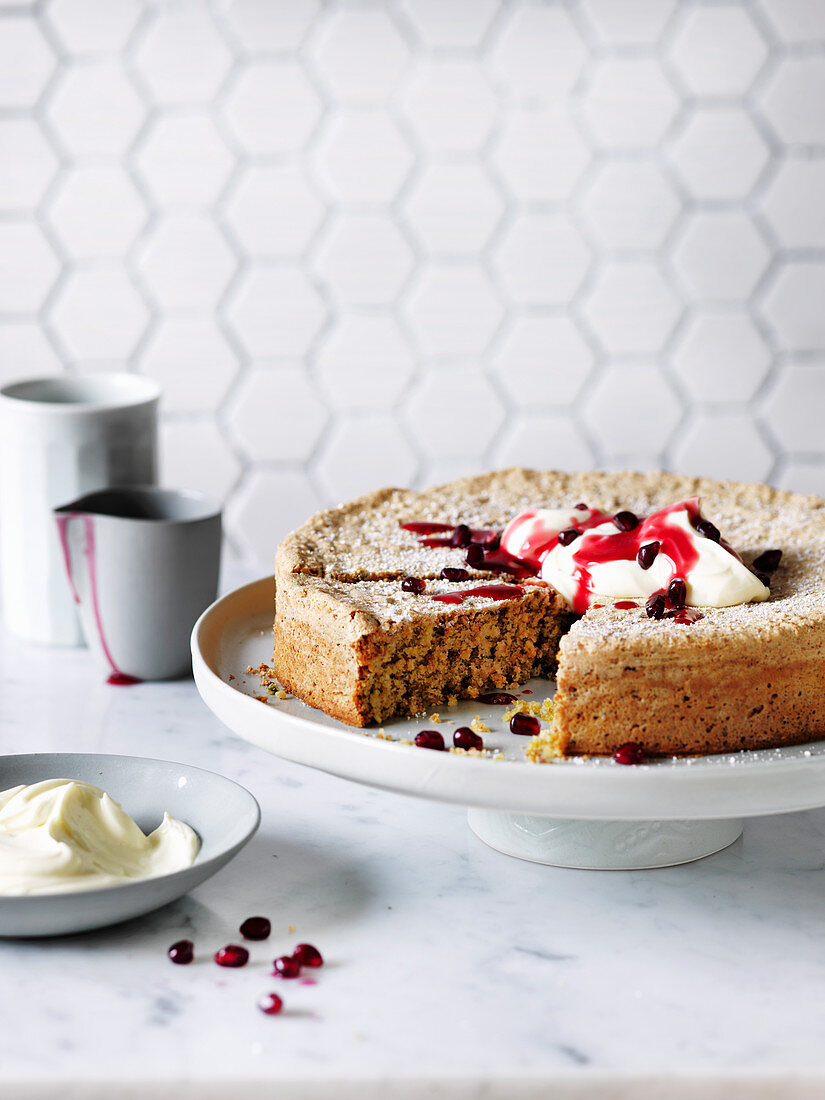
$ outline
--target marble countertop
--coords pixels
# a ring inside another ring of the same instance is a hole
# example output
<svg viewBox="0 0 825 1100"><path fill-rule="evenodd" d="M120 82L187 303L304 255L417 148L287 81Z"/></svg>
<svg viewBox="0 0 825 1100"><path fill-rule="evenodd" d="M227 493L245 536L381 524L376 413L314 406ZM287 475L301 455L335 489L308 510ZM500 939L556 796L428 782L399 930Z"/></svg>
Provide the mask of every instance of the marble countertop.
<svg viewBox="0 0 825 1100"><path fill-rule="evenodd" d="M468 831L464 810L369 789L281 761L231 736L201 703L192 681L109 687L86 651L28 647L5 634L0 637L0 752L69 751L122 753L177 760L221 772L247 786L262 804L263 821L257 836L228 867L184 899L147 917L103 931L52 940L0 941L0 1089L3 1099L53 1097L327 1098L498 1097L516 1100L550 1095L619 1098L822 1096L825 1089L825 1047L821 1040L821 1008L825 963L825 810L748 821L743 838L723 852L693 864L658 871L596 872L550 868L510 859L486 847ZM238 924L251 914L269 915L274 929L269 942L252 945L252 963L241 971L223 971L210 960L215 948L238 939ZM271 960L301 941L316 943L328 961L313 985L270 978ZM166 958L166 947L183 936L195 941L196 963L176 968ZM267 1018L255 1007L258 997L275 989L286 1001L282 1015Z"/></svg>

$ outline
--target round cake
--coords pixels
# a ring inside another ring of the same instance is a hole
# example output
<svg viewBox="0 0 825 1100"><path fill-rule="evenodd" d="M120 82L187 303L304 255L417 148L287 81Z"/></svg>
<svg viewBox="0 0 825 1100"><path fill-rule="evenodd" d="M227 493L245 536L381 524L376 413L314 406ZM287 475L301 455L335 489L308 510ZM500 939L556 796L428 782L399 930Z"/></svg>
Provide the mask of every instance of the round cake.
<svg viewBox="0 0 825 1100"><path fill-rule="evenodd" d="M382 723L396 715L412 715L541 676L557 678L553 729L531 748L535 760L559 753L605 754L632 740L650 754L710 753L797 743L825 736L825 501L763 486L656 473L564 473L511 469L459 480L421 492L389 488L315 515L283 541L277 553L273 672L287 691L351 725ZM670 611L670 593L629 600L601 596L578 605L500 548L501 533L515 518L536 509L583 510L612 518L617 527L691 498L701 498L699 532L732 552L770 597L721 607L686 608L683 594ZM759 561L771 561L771 577L758 573Z"/></svg>

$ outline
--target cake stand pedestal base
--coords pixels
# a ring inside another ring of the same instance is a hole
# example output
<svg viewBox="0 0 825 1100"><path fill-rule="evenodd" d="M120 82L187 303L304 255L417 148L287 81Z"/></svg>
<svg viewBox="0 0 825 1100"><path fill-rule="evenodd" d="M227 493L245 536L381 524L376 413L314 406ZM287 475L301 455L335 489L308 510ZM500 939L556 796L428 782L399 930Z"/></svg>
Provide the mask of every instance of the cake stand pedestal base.
<svg viewBox="0 0 825 1100"><path fill-rule="evenodd" d="M507 855L544 864L573 868L607 870L641 869L671 866L699 859L717 852L732 844L742 834L742 819L686 820L610 821L565 819L469 808L468 822L471 829L485 844Z"/></svg>

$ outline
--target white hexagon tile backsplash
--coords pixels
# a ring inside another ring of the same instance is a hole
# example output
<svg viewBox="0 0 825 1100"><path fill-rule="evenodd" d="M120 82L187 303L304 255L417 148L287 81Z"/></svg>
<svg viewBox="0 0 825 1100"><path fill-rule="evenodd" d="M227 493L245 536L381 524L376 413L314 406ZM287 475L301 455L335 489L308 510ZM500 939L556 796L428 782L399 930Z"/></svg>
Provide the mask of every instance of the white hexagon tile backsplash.
<svg viewBox="0 0 825 1100"><path fill-rule="evenodd" d="M268 563L281 535L318 507L390 482L416 485L513 462L567 468L666 468L749 479L825 494L825 1L806 0L0 0L0 380L67 371L126 369L151 375L164 385L163 475L166 482L202 488L224 498L231 550L250 562Z"/></svg>

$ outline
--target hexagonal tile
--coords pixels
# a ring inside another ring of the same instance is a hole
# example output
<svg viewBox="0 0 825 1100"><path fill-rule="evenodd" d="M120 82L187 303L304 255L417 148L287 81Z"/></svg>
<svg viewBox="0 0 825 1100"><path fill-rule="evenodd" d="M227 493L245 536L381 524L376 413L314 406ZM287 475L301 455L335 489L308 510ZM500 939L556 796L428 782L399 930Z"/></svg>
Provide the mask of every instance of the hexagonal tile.
<svg viewBox="0 0 825 1100"><path fill-rule="evenodd" d="M312 54L318 78L327 88L336 103L365 104L386 101L404 77L409 55L409 49L388 13L380 9L332 11L313 37Z"/></svg>
<svg viewBox="0 0 825 1100"><path fill-rule="evenodd" d="M413 481L417 467L417 460L394 418L390 415L377 413L354 418L341 419L329 436L317 465L317 471L332 501L344 501L369 491L386 485L407 486Z"/></svg>
<svg viewBox="0 0 825 1100"><path fill-rule="evenodd" d="M141 249L138 266L144 280L154 299L165 309L186 308L210 308L216 305L235 270L237 261L224 237L211 219L195 213L184 213L161 220Z"/></svg>
<svg viewBox="0 0 825 1100"><path fill-rule="evenodd" d="M408 221L424 248L433 254L469 254L482 251L503 212L501 199L480 163L464 164L431 164L426 167L405 199L405 210Z"/></svg>
<svg viewBox="0 0 825 1100"><path fill-rule="evenodd" d="M55 68L56 59L34 19L26 15L10 13L3 18L2 34L0 38L0 108L23 108L33 106L38 100Z"/></svg>
<svg viewBox="0 0 825 1100"><path fill-rule="evenodd" d="M475 265L446 265L432 264L425 269L422 277L405 303L405 312L424 354L434 356L473 356L483 353L502 319L505 310L487 276Z"/></svg>
<svg viewBox="0 0 825 1100"><path fill-rule="evenodd" d="M825 349L825 312L822 307L825 296L825 263L813 261L788 261L782 265L765 295L762 307L765 318L773 328L782 347L796 350Z"/></svg>
<svg viewBox="0 0 825 1100"><path fill-rule="evenodd" d="M613 365L590 386L584 414L593 434L606 450L616 455L635 453L659 453L668 443L682 415L682 404L658 366L636 364Z"/></svg>
<svg viewBox="0 0 825 1100"><path fill-rule="evenodd" d="M742 211L705 211L693 214L674 250L673 257L674 266L693 295L702 300L729 300L746 299L752 294L770 259L770 251L748 215Z"/></svg>
<svg viewBox="0 0 825 1100"><path fill-rule="evenodd" d="M547 413L521 415L508 424L493 452L493 464L495 468L506 468L513 465L537 469L549 469L571 471L588 470L594 467L596 459L590 446L579 429L569 418Z"/></svg>
<svg viewBox="0 0 825 1100"><path fill-rule="evenodd" d="M606 161L598 170L582 201L582 211L601 243L609 248L656 249L661 245L680 210L680 202L672 187L656 164L648 161Z"/></svg>
<svg viewBox="0 0 825 1100"><path fill-rule="evenodd" d="M518 201L558 201L568 198L573 192L590 160L590 153L569 112L554 108L533 110L514 108L505 112L492 153L492 161L510 192Z"/></svg>
<svg viewBox="0 0 825 1100"><path fill-rule="evenodd" d="M821 463L798 460L794 461L786 461L779 476L773 479L773 484L780 488L795 492L815 495L821 497L825 496L825 464Z"/></svg>
<svg viewBox="0 0 825 1100"><path fill-rule="evenodd" d="M324 206L313 189L301 166L296 164L261 166L248 164L244 168L241 177L226 206L227 222L244 250L252 256L300 256L319 227L324 214Z"/></svg>
<svg viewBox="0 0 825 1100"><path fill-rule="evenodd" d="M491 367L513 403L529 409L538 405L556 406L571 403L579 393L593 366L594 355L572 318L565 313L540 316L520 316L515 318L491 358Z"/></svg>
<svg viewBox="0 0 825 1100"><path fill-rule="evenodd" d="M329 395L335 409L387 407L397 401L411 378L415 365L415 356L393 317L381 314L363 315L347 313L340 316L334 328L326 336L317 354L316 366L325 391Z"/></svg>
<svg viewBox="0 0 825 1100"><path fill-rule="evenodd" d="M237 356L210 315L194 317L163 317L141 353L140 372L156 379L163 387L162 409L167 413L186 413L213 412L225 397L239 367Z"/></svg>
<svg viewBox="0 0 825 1100"><path fill-rule="evenodd" d="M817 41L825 38L825 7L817 0L762 0L760 5L776 28L782 41L791 43L810 41Z"/></svg>
<svg viewBox="0 0 825 1100"><path fill-rule="evenodd" d="M354 111L343 109L335 113L317 144L314 153L314 163L319 183L336 199L346 202L365 202L388 203L394 198L410 171L414 158L411 150L389 114L379 110Z"/></svg>
<svg viewBox="0 0 825 1100"><path fill-rule="evenodd" d="M767 45L743 5L720 5L695 7L689 10L671 45L671 57L673 65L690 91L697 95L734 95L746 93L767 57Z"/></svg>
<svg viewBox="0 0 825 1100"><path fill-rule="evenodd" d="M776 174L770 182L762 197L762 210L782 245L793 248L825 247L825 161L796 158L787 158L780 163Z"/></svg>
<svg viewBox="0 0 825 1100"><path fill-rule="evenodd" d="M34 322L4 320L0 327L0 385L21 379L60 373L62 364L53 347L46 337L42 325Z"/></svg>
<svg viewBox="0 0 825 1100"><path fill-rule="evenodd" d="M481 458L488 446L497 438L505 419L505 411L494 389L476 366L451 368L428 372L421 379L406 404L405 418L418 446L429 456L464 455L470 454Z"/></svg>
<svg viewBox="0 0 825 1100"><path fill-rule="evenodd" d="M625 45L649 45L658 41L676 6L675 0L584 0L583 11L588 20L594 27L600 39L607 43Z"/></svg>
<svg viewBox="0 0 825 1100"><path fill-rule="evenodd" d="M256 265L246 271L227 308L227 316L238 338L252 357L261 359L295 357L305 354L325 321L326 311L322 299L303 271L296 267L287 266L267 267Z"/></svg>
<svg viewBox="0 0 825 1100"><path fill-rule="evenodd" d="M285 535L303 523L310 515L325 505L304 471L272 471L252 470L233 494L225 514L228 532L233 539L240 543L246 559L260 564L262 568L273 570L276 548Z"/></svg>
<svg viewBox="0 0 825 1100"><path fill-rule="evenodd" d="M787 143L825 144L825 112L819 110L825 96L825 57L817 54L813 56L787 56L780 59L777 67L761 94L761 106L763 114L781 140Z"/></svg>
<svg viewBox="0 0 825 1100"><path fill-rule="evenodd" d="M207 102L212 100L223 83L232 64L232 53L217 29L206 6L199 4L175 4L163 6L155 12L154 19L135 52L134 65L156 101L165 104Z"/></svg>
<svg viewBox="0 0 825 1100"><path fill-rule="evenodd" d="M74 65L64 70L47 104L46 112L60 142L73 157L117 158L125 154L144 120L146 109L137 92L126 75L119 61L109 60L96 60Z"/></svg>
<svg viewBox="0 0 825 1100"><path fill-rule="evenodd" d="M227 497L241 472L240 463L229 447L212 419L164 419L161 424L160 435L161 483L169 487L194 489L220 501Z"/></svg>
<svg viewBox="0 0 825 1100"><path fill-rule="evenodd" d="M676 170L694 197L727 199L744 197L750 192L767 163L770 155L767 146L744 109L734 108L698 109L671 148L670 158Z"/></svg>
<svg viewBox="0 0 825 1100"><path fill-rule="evenodd" d="M0 221L0 255L6 258L6 262L0 265L0 313L26 313L36 311L42 304L57 277L60 267L57 257L41 230L33 221Z"/></svg>
<svg viewBox="0 0 825 1100"><path fill-rule="evenodd" d="M240 449L253 461L302 461L309 458L327 421L327 413L302 367L284 367L276 369L253 369L240 379L227 412L227 423Z"/></svg>
<svg viewBox="0 0 825 1100"><path fill-rule="evenodd" d="M707 402L746 401L753 397L766 375L771 362L771 352L751 318L744 312L701 313L693 317L681 335L679 343L672 357L674 369L694 400Z"/></svg>
<svg viewBox="0 0 825 1100"><path fill-rule="evenodd" d="M524 214L515 218L498 246L494 261L496 271L507 295L517 303L568 303L583 281L591 260L590 251L568 216L561 213L555 214Z"/></svg>
<svg viewBox="0 0 825 1100"><path fill-rule="evenodd" d="M587 57L587 50L573 22L563 7L532 7L511 8L510 17L497 37L492 49L490 61L493 73L510 95L522 98L540 97L550 101L569 92L575 83Z"/></svg>
<svg viewBox="0 0 825 1100"><path fill-rule="evenodd" d="M207 112L190 111L157 114L134 156L134 163L146 186L165 209L178 204L193 206L208 206L214 203L223 188L234 165L234 159Z"/></svg>
<svg viewBox="0 0 825 1100"><path fill-rule="evenodd" d="M378 305L393 302L411 273L413 265L413 253L391 217L380 214L343 214L330 224L317 250L314 260L314 269L319 280L325 284L333 296L349 304Z"/></svg>
<svg viewBox="0 0 825 1100"><path fill-rule="evenodd" d="M273 3L269 0L222 0L222 6L230 31L245 50L251 53L287 54L296 51L303 41L321 6L319 0L303 0L299 3Z"/></svg>
<svg viewBox="0 0 825 1100"><path fill-rule="evenodd" d="M822 427L822 411L825 406L825 371L820 361L815 364L784 364L775 385L762 406L764 417L773 434L784 448L792 452L825 452L825 446Z"/></svg>
<svg viewBox="0 0 825 1100"><path fill-rule="evenodd" d="M435 49L473 49L479 45L499 7L499 0L401 0L401 6L420 40L426 45Z"/></svg>
<svg viewBox="0 0 825 1100"><path fill-rule="evenodd" d="M120 264L105 264L71 271L59 291L50 311L50 319L61 341L74 361L81 364L90 361L126 361L134 350L149 320L149 310Z"/></svg>
<svg viewBox="0 0 825 1100"><path fill-rule="evenodd" d="M123 169L115 164L71 168L63 178L49 205L48 216L51 225L72 258L96 258L126 254L146 222L148 213L140 195Z"/></svg>
<svg viewBox="0 0 825 1100"><path fill-rule="evenodd" d="M22 212L34 210L42 198L57 169L57 158L36 121L26 118L2 118L0 122L0 162L4 166L0 178L0 210L7 212Z"/></svg>
<svg viewBox="0 0 825 1100"><path fill-rule="evenodd" d="M582 311L600 342L611 353L652 353L660 350L669 336L681 313L681 306L678 298L655 264L641 261L606 261L600 266L595 280L584 300Z"/></svg>
<svg viewBox="0 0 825 1100"><path fill-rule="evenodd" d="M751 416L745 413L712 414L699 414L688 426L673 450L673 468L692 475L747 481L763 481L768 479L774 463L774 456L759 433Z"/></svg>
<svg viewBox="0 0 825 1100"><path fill-rule="evenodd" d="M321 117L322 105L319 95L298 63L291 60L271 61L252 61L244 67L226 99L223 110L227 124L248 153L262 155L295 152L303 148Z"/></svg>
<svg viewBox="0 0 825 1100"><path fill-rule="evenodd" d="M139 0L51 0L46 9L46 16L66 49L72 54L115 52L123 48L136 25L141 13Z"/></svg>
<svg viewBox="0 0 825 1100"><path fill-rule="evenodd" d="M679 109L679 100L657 61L651 59L628 57L613 57L602 60L582 100L583 114L598 144L611 148L644 148L656 145L674 120Z"/></svg>
<svg viewBox="0 0 825 1100"><path fill-rule="evenodd" d="M404 101L405 110L409 121L427 150L436 152L477 150L484 144L492 129L498 110L497 101L478 64L470 60L452 59L425 59L417 64Z"/></svg>

